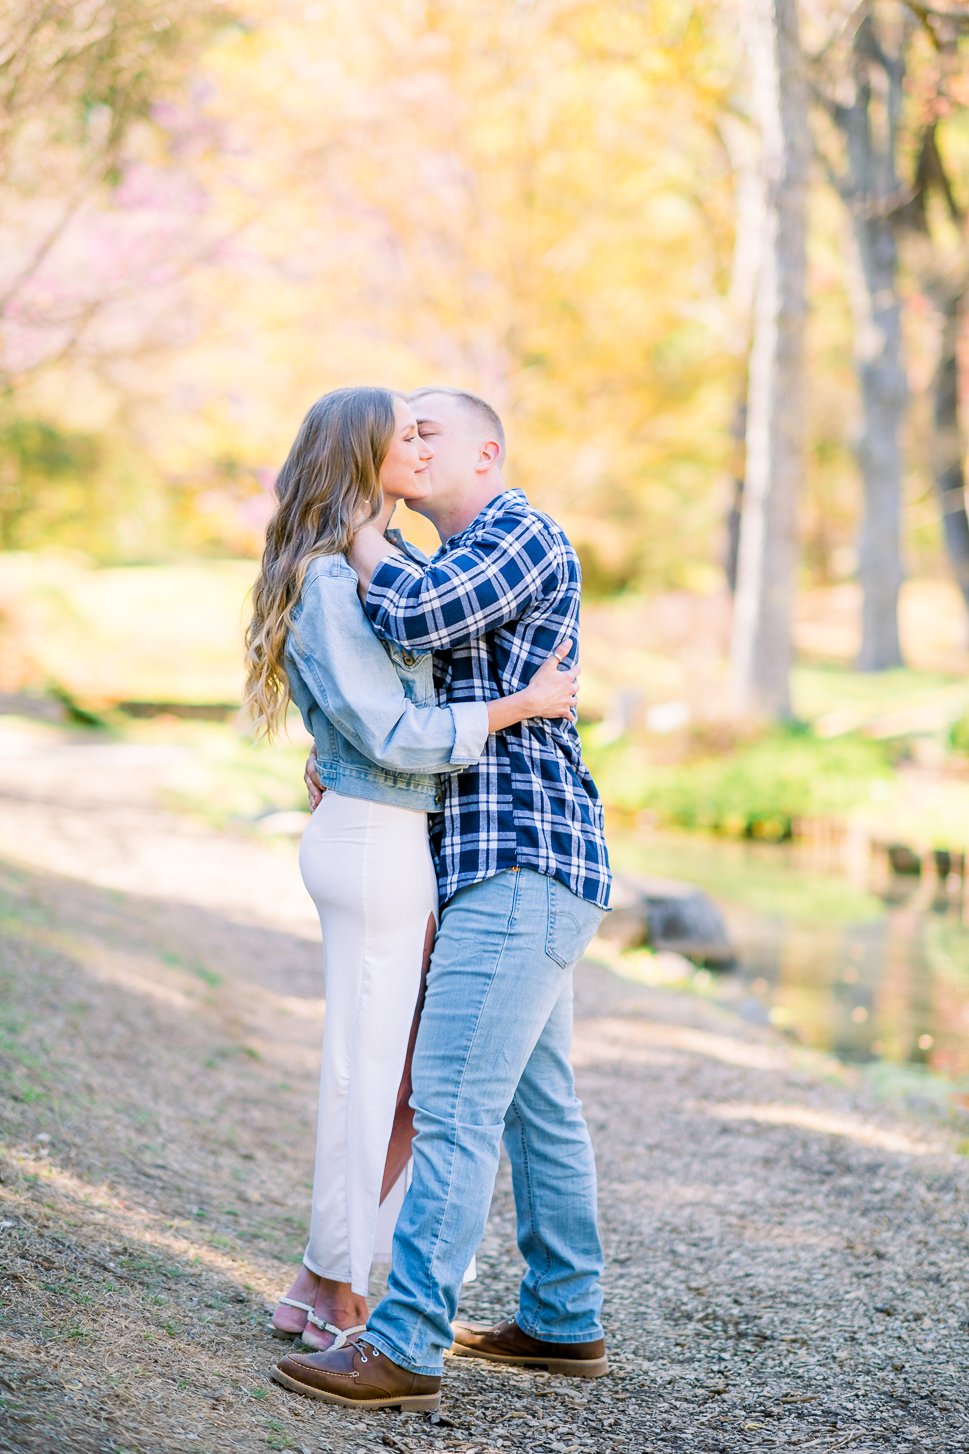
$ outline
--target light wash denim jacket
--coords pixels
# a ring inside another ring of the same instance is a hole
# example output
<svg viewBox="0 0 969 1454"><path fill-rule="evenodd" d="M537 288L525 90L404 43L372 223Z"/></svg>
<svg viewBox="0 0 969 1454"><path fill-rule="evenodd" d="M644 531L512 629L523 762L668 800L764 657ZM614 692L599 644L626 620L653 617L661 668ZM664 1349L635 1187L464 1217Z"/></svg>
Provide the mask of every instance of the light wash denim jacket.
<svg viewBox="0 0 969 1454"><path fill-rule="evenodd" d="M460 771L479 759L488 737L488 710L484 701L436 706L431 655L383 645L372 630L357 595L357 576L342 554L316 557L308 568L286 645L286 665L292 697L315 744L319 775L326 786L345 795L427 811L438 809L444 799L437 774Z"/></svg>

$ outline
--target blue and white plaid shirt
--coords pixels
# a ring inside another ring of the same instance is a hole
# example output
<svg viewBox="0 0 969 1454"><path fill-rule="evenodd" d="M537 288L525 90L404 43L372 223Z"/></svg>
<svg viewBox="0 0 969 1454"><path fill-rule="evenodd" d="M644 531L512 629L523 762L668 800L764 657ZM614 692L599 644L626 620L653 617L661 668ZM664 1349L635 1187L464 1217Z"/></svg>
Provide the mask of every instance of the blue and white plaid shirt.
<svg viewBox="0 0 969 1454"><path fill-rule="evenodd" d="M553 520L532 508L521 490L503 491L460 533L450 538L426 568L398 555L384 560L375 571L364 607L377 632L406 649L434 652L437 688L451 702L487 700L520 690L564 638L571 637L570 665L578 653L581 568L566 535ZM599 794L582 758L577 728L568 720L532 719L490 736L480 762L445 778L443 813L431 817L431 841L437 866L442 906L460 889L518 865L561 880L576 895L606 909L611 881Z"/></svg>

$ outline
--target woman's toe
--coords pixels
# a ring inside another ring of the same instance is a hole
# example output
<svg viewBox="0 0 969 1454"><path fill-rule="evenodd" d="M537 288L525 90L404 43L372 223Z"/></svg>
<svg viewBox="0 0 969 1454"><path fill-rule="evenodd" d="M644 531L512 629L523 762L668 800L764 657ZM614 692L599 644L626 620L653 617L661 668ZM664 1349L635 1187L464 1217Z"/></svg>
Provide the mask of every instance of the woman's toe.
<svg viewBox="0 0 969 1454"><path fill-rule="evenodd" d="M279 1332L290 1333L295 1336L302 1331L303 1321L297 1311L278 1303L271 1317L272 1326Z"/></svg>

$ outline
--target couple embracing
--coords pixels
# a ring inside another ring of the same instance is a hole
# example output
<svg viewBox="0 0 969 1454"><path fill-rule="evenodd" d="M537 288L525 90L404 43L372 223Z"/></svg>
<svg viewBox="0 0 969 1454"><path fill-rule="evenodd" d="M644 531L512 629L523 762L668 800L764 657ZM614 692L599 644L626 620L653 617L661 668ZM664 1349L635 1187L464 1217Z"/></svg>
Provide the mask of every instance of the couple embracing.
<svg viewBox="0 0 969 1454"><path fill-rule="evenodd" d="M504 434L497 414L478 397L442 387L406 396L371 387L328 393L310 408L280 474L247 639L247 705L258 727L274 732L293 700L315 742L307 773L314 810L300 845L301 870L323 930L327 1003L311 1225L300 1273L273 1313L272 1331L303 1341L272 1370L278 1384L324 1401L362 1407L437 1408L445 1352L587 1377L605 1373L594 1159L571 1070L572 973L608 905L610 879L599 795L582 759L575 721L580 575L576 555L561 529L503 481ZM510 1157L524 1274L515 1318L485 1328L453 1323L459 1295L486 1226L502 1141ZM398 500L432 520L444 543L430 563L388 526ZM366 1300L372 1263L391 1253L386 1294L369 1314Z"/></svg>

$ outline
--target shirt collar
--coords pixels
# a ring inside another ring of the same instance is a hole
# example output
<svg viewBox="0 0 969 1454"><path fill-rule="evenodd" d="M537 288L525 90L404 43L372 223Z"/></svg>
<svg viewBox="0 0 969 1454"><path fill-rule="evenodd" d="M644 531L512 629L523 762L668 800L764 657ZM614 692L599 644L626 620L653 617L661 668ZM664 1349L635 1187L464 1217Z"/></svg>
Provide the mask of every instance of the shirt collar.
<svg viewBox="0 0 969 1454"><path fill-rule="evenodd" d="M486 504L474 519L461 531L450 537L440 548L438 555L466 537L478 532L496 516L504 513L511 509L520 510L529 506L524 490L517 488L505 488Z"/></svg>

